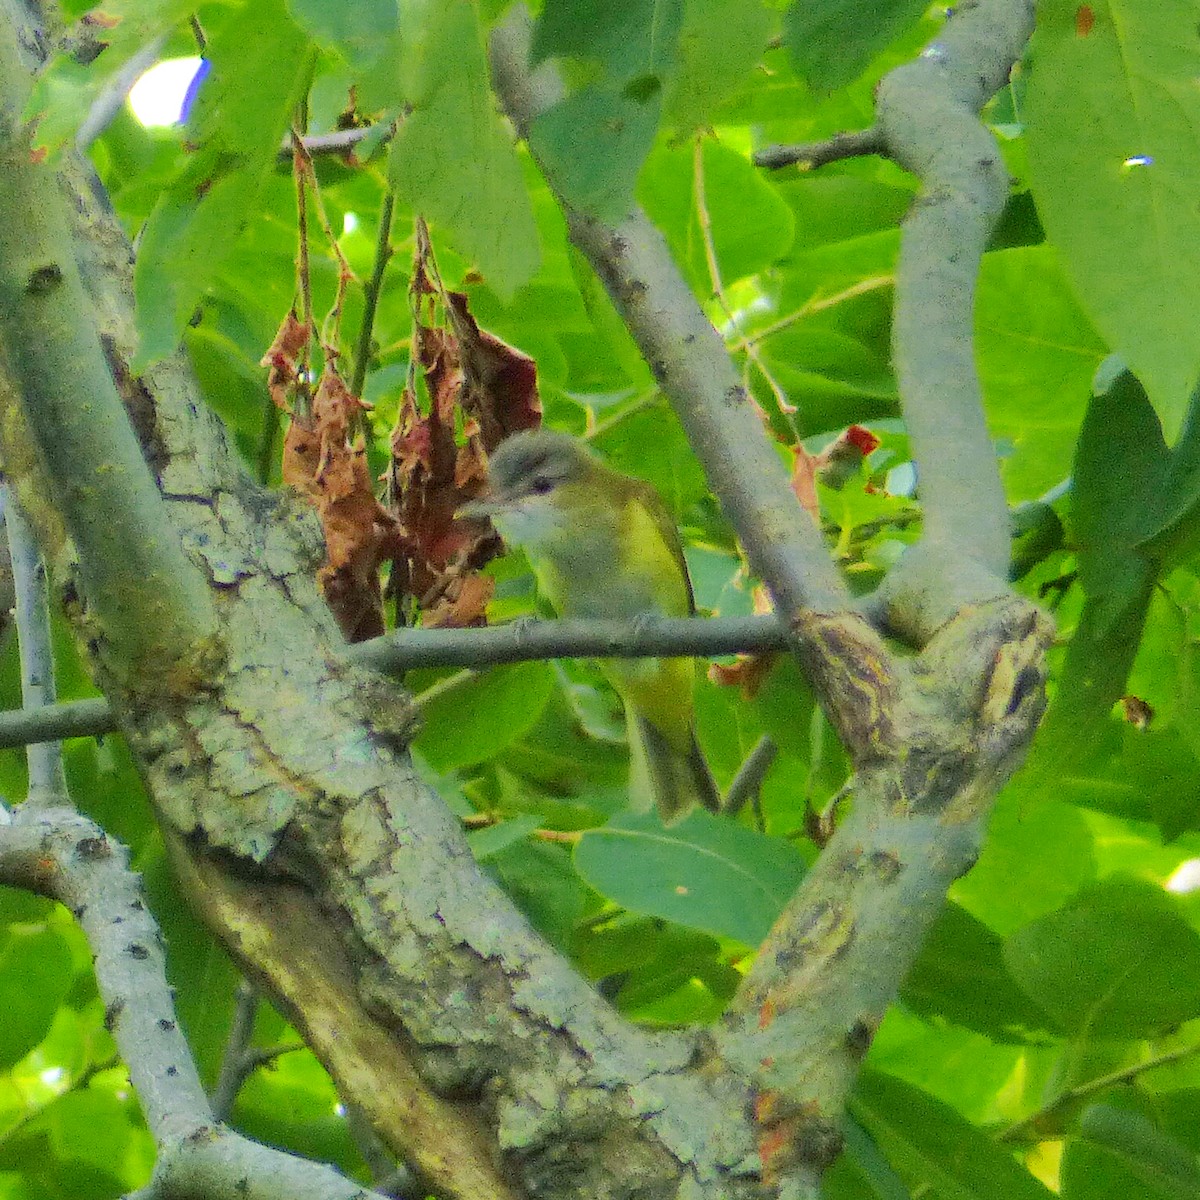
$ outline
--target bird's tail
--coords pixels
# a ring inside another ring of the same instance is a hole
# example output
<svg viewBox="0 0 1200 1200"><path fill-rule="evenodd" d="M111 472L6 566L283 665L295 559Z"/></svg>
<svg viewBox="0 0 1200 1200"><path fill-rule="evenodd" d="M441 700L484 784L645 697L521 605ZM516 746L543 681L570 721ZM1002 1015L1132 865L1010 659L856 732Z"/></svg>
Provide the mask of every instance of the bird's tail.
<svg viewBox="0 0 1200 1200"><path fill-rule="evenodd" d="M689 731L689 745L682 751L674 746L655 725L629 708L627 712L631 763L631 793L635 807L647 809L654 803L664 824L674 824L684 817L698 804L714 812L720 811L720 796L706 761L696 739L694 728Z"/></svg>

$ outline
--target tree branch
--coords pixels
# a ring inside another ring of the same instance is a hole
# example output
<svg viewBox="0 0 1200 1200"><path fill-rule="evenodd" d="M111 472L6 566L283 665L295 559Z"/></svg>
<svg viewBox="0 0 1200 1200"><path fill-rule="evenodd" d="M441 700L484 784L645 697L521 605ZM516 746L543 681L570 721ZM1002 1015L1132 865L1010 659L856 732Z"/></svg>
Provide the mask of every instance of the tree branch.
<svg viewBox="0 0 1200 1200"><path fill-rule="evenodd" d="M785 622L790 625L804 609L830 614L848 606L848 596L814 525L803 512L790 487L787 472L765 432L719 333L705 317L660 234L638 208L614 228L570 208L560 197L571 240L592 263L676 412L713 490L737 530L753 569L765 581ZM493 81L503 105L523 137L537 116L561 97L557 73L546 69L529 72L530 19L520 4L494 31L491 49Z"/></svg>
<svg viewBox="0 0 1200 1200"><path fill-rule="evenodd" d="M754 165L773 170L796 165L802 170L811 170L842 159L882 153L884 140L881 130L876 126L861 131L846 131L819 142L789 145L771 145L756 151L752 157Z"/></svg>
<svg viewBox="0 0 1200 1200"><path fill-rule="evenodd" d="M12 490L5 484L0 489L0 498L10 551L16 602L16 620L20 651L22 704L26 707L41 710L55 703L56 693L45 567L31 528ZM27 746L28 782L27 804L34 806L61 805L67 802L67 786L63 766L61 741L48 741Z"/></svg>
<svg viewBox="0 0 1200 1200"><path fill-rule="evenodd" d="M58 490L55 500L74 537L88 598L117 654L133 669L148 669L160 676L194 657L199 644L215 630L212 602L202 577L184 555L128 419L94 327L70 240L63 199L54 172L37 158L21 116L31 79L20 52L17 19L5 2L0 11L0 360L19 391L30 434Z"/></svg>
<svg viewBox="0 0 1200 1200"><path fill-rule="evenodd" d="M923 187L903 224L897 275L893 341L903 413L919 470L925 541L955 562L972 557L995 577L1004 578L1009 559L1009 522L995 454L986 426L974 360L973 295L986 242L1008 196L1008 177L996 140L977 116L984 103L1004 85L1033 28L1032 0L982 0L959 8L918 59L893 70L881 82L877 96L877 128L890 157L920 177Z"/></svg>
<svg viewBox="0 0 1200 1200"><path fill-rule="evenodd" d="M105 1001L109 1027L127 1065L150 1130L160 1144L187 1137L212 1123L211 1111L173 1009L159 930L145 903L138 878L127 866L127 852L98 826L71 809L19 810L11 824L0 828L0 876L8 883L58 900L73 912L91 947L98 986Z"/></svg>
<svg viewBox="0 0 1200 1200"><path fill-rule="evenodd" d="M714 656L787 650L788 636L773 616L751 616L735 618L656 618L633 621L597 620L516 621L507 625L475 629L405 628L343 649L345 660L398 676L415 669L447 667L477 667L565 657L609 657ZM38 710L0 713L0 749L61 737L98 735L117 729L117 720L104 700L84 700Z"/></svg>
<svg viewBox="0 0 1200 1200"><path fill-rule="evenodd" d="M57 900L72 910L92 949L97 984L106 1006L106 1023L117 1044L160 1154L153 1185L142 1194L148 1197L203 1193L210 1196L259 1197L263 1200L383 1200L330 1169L258 1144L216 1126L188 1046L175 1016L171 990L166 981L161 934L143 898L139 879L128 867L128 852L91 821L68 808L20 808L11 823L0 826L0 880Z"/></svg>

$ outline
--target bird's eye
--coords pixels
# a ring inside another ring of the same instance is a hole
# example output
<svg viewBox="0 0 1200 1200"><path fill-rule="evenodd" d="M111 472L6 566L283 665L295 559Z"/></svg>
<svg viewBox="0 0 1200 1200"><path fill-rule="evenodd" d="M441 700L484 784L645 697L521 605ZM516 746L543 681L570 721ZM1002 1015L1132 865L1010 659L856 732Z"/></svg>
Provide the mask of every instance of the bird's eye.
<svg viewBox="0 0 1200 1200"><path fill-rule="evenodd" d="M552 483L550 479L542 474L534 477L531 483L531 490L537 494L547 494L552 488Z"/></svg>

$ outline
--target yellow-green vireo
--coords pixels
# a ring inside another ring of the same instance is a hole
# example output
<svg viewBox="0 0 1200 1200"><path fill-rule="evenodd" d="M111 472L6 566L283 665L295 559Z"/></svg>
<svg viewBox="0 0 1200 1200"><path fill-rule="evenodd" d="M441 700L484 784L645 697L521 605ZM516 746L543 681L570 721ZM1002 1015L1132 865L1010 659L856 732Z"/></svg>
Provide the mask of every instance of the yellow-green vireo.
<svg viewBox="0 0 1200 1200"><path fill-rule="evenodd" d="M679 536L661 497L649 484L623 475L602 464L573 436L546 430L521 432L503 441L490 458L487 494L459 511L462 516L489 516L503 538L527 551L542 593L562 617L633 618L649 613L680 617L694 613L694 599ZM625 704L632 767L631 798L635 808L647 809L653 802L665 824L678 820L697 803L716 812L720 797L696 739L693 715L694 661L688 658L603 660L601 667Z"/></svg>

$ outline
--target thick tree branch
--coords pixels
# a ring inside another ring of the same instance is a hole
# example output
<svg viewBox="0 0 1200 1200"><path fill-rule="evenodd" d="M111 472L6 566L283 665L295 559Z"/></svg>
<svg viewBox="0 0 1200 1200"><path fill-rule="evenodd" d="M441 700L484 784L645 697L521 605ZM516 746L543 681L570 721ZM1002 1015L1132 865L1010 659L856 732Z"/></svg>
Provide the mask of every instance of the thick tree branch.
<svg viewBox="0 0 1200 1200"><path fill-rule="evenodd" d="M64 201L53 170L36 160L22 113L31 79L19 49L17 18L6 2L0 9L0 361L19 391L30 434L58 490L55 500L73 535L89 600L114 650L129 668L153 670L160 677L194 658L198 645L214 631L213 604L201 576L184 556L117 391L89 311L67 226Z"/></svg>
<svg viewBox="0 0 1200 1200"><path fill-rule="evenodd" d="M498 886L480 871L444 802L417 781L402 749L412 731L412 707L389 681L340 657L340 635L313 584L324 550L312 514L303 503L255 490L233 463L181 357L157 365L141 382L156 471L181 540L212 585L225 656L199 689L166 697L101 654L92 661L146 781L185 889L239 964L309 1038L348 1101L363 1108L397 1153L451 1197L535 1193L545 1198L633 1194L664 1200L687 1186L695 1197L747 1198L760 1193L746 1084L737 1078L698 1071L693 1038L633 1029L533 932ZM117 378L126 377L134 343L128 244L97 205L82 172L68 159L62 177L72 192L75 243ZM408 1121L418 1109L434 1119Z"/></svg>
<svg viewBox="0 0 1200 1200"><path fill-rule="evenodd" d="M564 205L570 236L596 267L664 390L671 397L712 484L800 643L803 662L856 766L854 814L837 834L768 939L716 1043L724 1061L755 1082L764 1178L789 1196L816 1197L823 1172L840 1151L844 1102L876 1028L942 905L946 889L973 861L990 803L1025 751L1044 704L1042 656L1049 637L1049 625L1024 602L1006 595L1007 516L977 394L953 401L948 438L928 428L933 410L925 395L917 398L914 440L923 467L925 454L960 456L985 478L982 501L963 502L980 484L974 474L964 482L956 464L934 466L930 500L938 511L926 541L982 562L978 573L967 576L973 600L993 603L959 612L915 662L896 659L841 600L827 560L809 541L813 529L795 506L775 504L775 474L756 479L759 463L746 437L762 432L733 393L715 398L730 376L728 356L671 263L661 239L638 212L612 230ZM528 18L520 9L493 36L493 76L503 103L522 133L559 94L555 75L528 72ZM911 250L902 263L915 304L947 290L927 283L963 275L942 262L962 251L952 234L927 246L920 214L906 232ZM939 220L952 222L965 205L968 244L988 228L974 210L993 195L949 202ZM966 271L965 312L954 329L970 351L970 293L982 245ZM924 387L928 365L904 338L899 345L919 360L914 372ZM940 187L963 182L924 164ZM954 617L962 599L959 587L942 619ZM973 169L994 173L995 158Z"/></svg>
<svg viewBox="0 0 1200 1200"><path fill-rule="evenodd" d="M896 287L894 353L905 420L919 470L926 542L954 562L971 557L995 577L1004 577L1009 561L1009 522L995 454L986 426L974 360L973 313L975 284L988 237L1007 199L1008 177L996 140L977 116L984 103L1004 85L1033 28L1032 0L982 0L956 9L938 38L914 61L889 72L878 89L876 127L891 158L920 177L923 189L903 223Z"/></svg>
<svg viewBox="0 0 1200 1200"><path fill-rule="evenodd" d="M1047 620L1015 597L953 621L901 675L890 707L896 753L859 765L851 810L763 946L718 1038L723 1054L761 1079L760 1118L788 1146L779 1152L813 1187L841 1146L840 1113L878 1025L942 907L947 888L975 862L994 795L1017 767L1044 707L1042 656L1050 633Z"/></svg>

